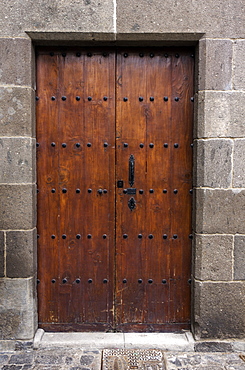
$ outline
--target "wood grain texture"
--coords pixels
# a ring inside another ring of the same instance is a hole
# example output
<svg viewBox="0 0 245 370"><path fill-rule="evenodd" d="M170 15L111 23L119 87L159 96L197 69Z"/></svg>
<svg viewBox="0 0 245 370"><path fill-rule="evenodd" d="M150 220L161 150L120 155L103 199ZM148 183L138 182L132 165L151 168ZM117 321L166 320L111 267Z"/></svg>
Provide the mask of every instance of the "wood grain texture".
<svg viewBox="0 0 245 370"><path fill-rule="evenodd" d="M188 281L191 276L191 213L192 162L193 88L194 61L188 49L105 49L40 49L37 58L37 121L38 201L38 263L39 325L47 330L56 331L116 330L121 331L173 331L190 328L190 285ZM134 184L129 184L129 161L131 155L134 159ZM135 209L130 210L128 203L132 197L136 203ZM118 179L123 181L123 188L116 187ZM127 188L136 189L134 194L126 193Z"/></svg>

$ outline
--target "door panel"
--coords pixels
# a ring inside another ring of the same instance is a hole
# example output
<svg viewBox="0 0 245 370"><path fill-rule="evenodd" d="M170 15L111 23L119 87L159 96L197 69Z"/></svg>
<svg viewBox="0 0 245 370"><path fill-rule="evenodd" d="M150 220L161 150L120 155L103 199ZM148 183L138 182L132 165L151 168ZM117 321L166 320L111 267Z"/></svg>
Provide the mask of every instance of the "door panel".
<svg viewBox="0 0 245 370"><path fill-rule="evenodd" d="M39 326L51 331L62 330L172 331L190 328L190 309L191 217L192 158L193 76L194 61L189 50L184 49L126 50L74 49L50 50L39 48L37 58L37 113L38 217L38 268Z"/></svg>

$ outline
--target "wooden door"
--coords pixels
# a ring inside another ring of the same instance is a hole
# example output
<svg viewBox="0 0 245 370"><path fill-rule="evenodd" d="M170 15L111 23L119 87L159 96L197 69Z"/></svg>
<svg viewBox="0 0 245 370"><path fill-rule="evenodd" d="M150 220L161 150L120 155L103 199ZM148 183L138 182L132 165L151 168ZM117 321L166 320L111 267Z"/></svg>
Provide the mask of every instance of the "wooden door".
<svg viewBox="0 0 245 370"><path fill-rule="evenodd" d="M192 153L193 71L194 62L189 49L125 50L76 49L56 50L39 49L37 55L37 152L38 196L38 276L39 326L51 331L88 330L149 331L172 331L190 328L191 220Z"/></svg>

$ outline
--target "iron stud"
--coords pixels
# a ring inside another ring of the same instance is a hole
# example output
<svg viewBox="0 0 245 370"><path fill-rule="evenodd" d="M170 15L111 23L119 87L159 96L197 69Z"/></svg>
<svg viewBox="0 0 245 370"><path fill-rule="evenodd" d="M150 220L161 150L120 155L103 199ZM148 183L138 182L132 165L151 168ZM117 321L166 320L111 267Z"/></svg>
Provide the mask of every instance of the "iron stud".
<svg viewBox="0 0 245 370"><path fill-rule="evenodd" d="M138 283L140 284L144 281L142 279L138 279Z"/></svg>
<svg viewBox="0 0 245 370"><path fill-rule="evenodd" d="M174 234L173 237L173 239L177 239L178 238L177 234Z"/></svg>
<svg viewBox="0 0 245 370"><path fill-rule="evenodd" d="M62 193L67 193L67 189L65 188L63 188L62 191Z"/></svg>
<svg viewBox="0 0 245 370"><path fill-rule="evenodd" d="M104 143L104 147L108 147L109 144L106 142Z"/></svg>
<svg viewBox="0 0 245 370"><path fill-rule="evenodd" d="M53 193L57 192L56 191L56 189L54 188L50 191Z"/></svg>
<svg viewBox="0 0 245 370"><path fill-rule="evenodd" d="M149 191L150 193L154 193L154 189L150 189Z"/></svg>
<svg viewBox="0 0 245 370"><path fill-rule="evenodd" d="M127 96L126 98L125 96L123 99L124 102L127 102L128 100Z"/></svg>
<svg viewBox="0 0 245 370"><path fill-rule="evenodd" d="M143 53L139 53L139 55L141 58L145 56L144 55Z"/></svg>
<svg viewBox="0 0 245 370"><path fill-rule="evenodd" d="M98 193L101 194L103 193L103 190L102 189L98 189Z"/></svg>
<svg viewBox="0 0 245 370"><path fill-rule="evenodd" d="M108 99L107 96L104 96L103 99L105 101L109 100Z"/></svg>
<svg viewBox="0 0 245 370"><path fill-rule="evenodd" d="M127 148L128 147L128 143L124 143L124 147Z"/></svg>
<svg viewBox="0 0 245 370"><path fill-rule="evenodd" d="M149 239L153 239L155 237L151 234L149 234L148 237Z"/></svg>
<svg viewBox="0 0 245 370"><path fill-rule="evenodd" d="M167 239L167 234L163 234L163 239Z"/></svg>
<svg viewBox="0 0 245 370"><path fill-rule="evenodd" d="M54 234L50 236L52 237L50 238L55 239L56 236Z"/></svg>
<svg viewBox="0 0 245 370"><path fill-rule="evenodd" d="M88 193L92 193L92 189L90 187L88 190Z"/></svg>
<svg viewBox="0 0 245 370"><path fill-rule="evenodd" d="M127 279L123 279L123 284L126 284L127 283Z"/></svg>
<svg viewBox="0 0 245 370"><path fill-rule="evenodd" d="M78 278L74 281L78 284L80 283L80 279Z"/></svg>
<svg viewBox="0 0 245 370"><path fill-rule="evenodd" d="M150 98L151 103L153 100L154 102L154 97L152 95Z"/></svg>
<svg viewBox="0 0 245 370"><path fill-rule="evenodd" d="M103 234L102 238L105 239L107 238L107 235L105 234Z"/></svg>
<svg viewBox="0 0 245 370"><path fill-rule="evenodd" d="M103 279L103 283L106 284L107 284L108 280L107 279Z"/></svg>
<svg viewBox="0 0 245 370"><path fill-rule="evenodd" d="M124 57L127 58L128 57L128 53L124 53Z"/></svg>
<svg viewBox="0 0 245 370"><path fill-rule="evenodd" d="M92 101L92 97L90 95L88 98L88 101Z"/></svg>
<svg viewBox="0 0 245 370"><path fill-rule="evenodd" d="M55 142L52 142L51 145L53 147L57 146L56 145Z"/></svg>
<svg viewBox="0 0 245 370"><path fill-rule="evenodd" d="M168 143L164 143L164 148L168 148Z"/></svg>
<svg viewBox="0 0 245 370"><path fill-rule="evenodd" d="M88 53L87 54L88 57L92 57L92 53L90 52Z"/></svg>
<svg viewBox="0 0 245 370"><path fill-rule="evenodd" d="M178 148L179 146L178 142L177 144L176 142L174 145L174 148Z"/></svg>
<svg viewBox="0 0 245 370"><path fill-rule="evenodd" d="M106 57L108 56L108 53L103 53L103 56Z"/></svg>
<svg viewBox="0 0 245 370"><path fill-rule="evenodd" d="M190 145L192 149L194 146L194 144L192 143Z"/></svg>
<svg viewBox="0 0 245 370"><path fill-rule="evenodd" d="M82 191L78 188L76 190L77 195L78 194Z"/></svg>
<svg viewBox="0 0 245 370"><path fill-rule="evenodd" d="M175 97L175 101L178 102L179 101L179 97Z"/></svg>
<svg viewBox="0 0 245 370"><path fill-rule="evenodd" d="M93 145L91 143L87 143L87 147L91 147Z"/></svg>
<svg viewBox="0 0 245 370"><path fill-rule="evenodd" d="M173 193L176 194L178 193L178 190L176 189L174 189Z"/></svg>
<svg viewBox="0 0 245 370"><path fill-rule="evenodd" d="M37 95L35 99L36 99L37 102L39 99L39 97Z"/></svg>
<svg viewBox="0 0 245 370"><path fill-rule="evenodd" d="M153 283L153 280L152 279L148 279L148 283L151 284Z"/></svg>
<svg viewBox="0 0 245 370"><path fill-rule="evenodd" d="M127 194L127 189L124 189L123 192L125 194Z"/></svg>
<svg viewBox="0 0 245 370"><path fill-rule="evenodd" d="M163 189L163 193L166 194L167 193L167 189Z"/></svg>
<svg viewBox="0 0 245 370"><path fill-rule="evenodd" d="M56 97L55 99L55 96L52 96L51 99L53 101L55 101Z"/></svg>
<svg viewBox="0 0 245 370"><path fill-rule="evenodd" d="M153 142L152 144L151 142L149 145L150 148L153 148L154 146Z"/></svg>
<svg viewBox="0 0 245 370"><path fill-rule="evenodd" d="M144 192L143 188L142 190L141 188L139 191L139 194L143 194Z"/></svg>
<svg viewBox="0 0 245 370"><path fill-rule="evenodd" d="M192 280L193 279L188 279L188 283L191 284Z"/></svg>
<svg viewBox="0 0 245 370"><path fill-rule="evenodd" d="M66 143L62 143L62 147L65 148L66 148L67 144Z"/></svg>
<svg viewBox="0 0 245 370"><path fill-rule="evenodd" d="M155 56L154 53L150 53L150 57L153 58Z"/></svg>
<svg viewBox="0 0 245 370"><path fill-rule="evenodd" d="M41 238L40 237L39 233L38 235L37 233L37 239Z"/></svg>
<svg viewBox="0 0 245 370"><path fill-rule="evenodd" d="M105 194L107 194L108 190L106 189L104 189L103 192Z"/></svg>
<svg viewBox="0 0 245 370"><path fill-rule="evenodd" d="M177 58L179 58L179 54L176 53L175 56Z"/></svg>
<svg viewBox="0 0 245 370"><path fill-rule="evenodd" d="M40 284L40 279L37 279L37 284Z"/></svg>
<svg viewBox="0 0 245 370"><path fill-rule="evenodd" d="M62 237L62 239L66 239L67 235L66 237L66 234L63 234Z"/></svg>
<svg viewBox="0 0 245 370"><path fill-rule="evenodd" d="M79 143L77 143L75 144L78 149L81 145L80 143Z"/></svg>
<svg viewBox="0 0 245 370"><path fill-rule="evenodd" d="M168 58L168 54L166 52L164 55L165 58Z"/></svg>
<svg viewBox="0 0 245 370"><path fill-rule="evenodd" d="M143 235L142 234L138 234L138 238L141 239L143 238Z"/></svg>
<svg viewBox="0 0 245 370"><path fill-rule="evenodd" d="M61 100L62 98L62 101L64 101L66 100L66 96L62 96Z"/></svg>
<svg viewBox="0 0 245 370"><path fill-rule="evenodd" d="M80 51L79 53L78 51L76 54L77 57L80 57L81 55Z"/></svg>
<svg viewBox="0 0 245 370"><path fill-rule="evenodd" d="M37 142L36 145L37 148L41 145Z"/></svg>
<svg viewBox="0 0 245 370"><path fill-rule="evenodd" d="M191 97L190 101L191 99L191 102L194 102L194 97Z"/></svg>
<svg viewBox="0 0 245 370"><path fill-rule="evenodd" d="M81 237L80 233L79 235L78 233L76 236L76 239L80 239Z"/></svg>
<svg viewBox="0 0 245 370"><path fill-rule="evenodd" d="M87 236L88 239L91 239L92 237L91 233L90 235L89 233Z"/></svg>
<svg viewBox="0 0 245 370"><path fill-rule="evenodd" d="M39 189L36 190L37 194L39 193Z"/></svg>
<svg viewBox="0 0 245 370"><path fill-rule="evenodd" d="M166 278L165 280L164 278L162 281L162 284L166 284L167 282Z"/></svg>
<svg viewBox="0 0 245 370"><path fill-rule="evenodd" d="M88 278L88 283L91 284L93 280L90 278L89 280Z"/></svg>
<svg viewBox="0 0 245 370"><path fill-rule="evenodd" d="M123 234L123 238L126 239L128 238L128 235L127 234Z"/></svg>
<svg viewBox="0 0 245 370"><path fill-rule="evenodd" d="M143 101L143 97L140 96L139 99L140 103L141 102Z"/></svg>
<svg viewBox="0 0 245 370"><path fill-rule="evenodd" d="M68 278L64 278L62 281L63 284L66 284L68 280L66 279Z"/></svg>
<svg viewBox="0 0 245 370"><path fill-rule="evenodd" d="M189 239L193 239L193 235L191 234L189 234Z"/></svg>
<svg viewBox="0 0 245 370"><path fill-rule="evenodd" d="M193 189L190 189L189 192L191 194L193 194Z"/></svg>
<svg viewBox="0 0 245 370"><path fill-rule="evenodd" d="M145 147L144 146L143 142L142 144L141 142L139 146L141 147L139 148L141 148Z"/></svg>
<svg viewBox="0 0 245 370"><path fill-rule="evenodd" d="M168 97L166 96L162 99L166 102L168 101Z"/></svg>
<svg viewBox="0 0 245 370"><path fill-rule="evenodd" d="M53 279L50 281L54 284L56 281L57 280Z"/></svg>
<svg viewBox="0 0 245 370"><path fill-rule="evenodd" d="M79 101L80 101L80 96L76 96L76 100Z"/></svg>

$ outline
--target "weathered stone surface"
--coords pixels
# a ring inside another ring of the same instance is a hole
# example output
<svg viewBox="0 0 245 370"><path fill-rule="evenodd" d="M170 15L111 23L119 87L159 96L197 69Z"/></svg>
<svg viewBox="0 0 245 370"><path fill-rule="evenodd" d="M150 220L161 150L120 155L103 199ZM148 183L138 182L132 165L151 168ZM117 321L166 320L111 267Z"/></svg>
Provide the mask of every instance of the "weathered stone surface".
<svg viewBox="0 0 245 370"><path fill-rule="evenodd" d="M234 43L234 48L233 69L233 85L234 89L241 90L245 90L245 83L244 85L245 77L244 61L245 47L245 40L236 40Z"/></svg>
<svg viewBox="0 0 245 370"><path fill-rule="evenodd" d="M29 230L34 228L36 224L36 214L35 210L36 200L36 189L34 185L28 185L0 185L0 195L1 199L0 206L0 229L25 229Z"/></svg>
<svg viewBox="0 0 245 370"><path fill-rule="evenodd" d="M212 342L206 341L208 342L203 341L205 342L196 342L195 345L195 351L198 352L232 352L233 350L231 343L217 342Z"/></svg>
<svg viewBox="0 0 245 370"><path fill-rule="evenodd" d="M7 0L2 0L0 6L0 11L1 17L0 24L1 34L9 36L21 36L26 37L25 31L38 31L42 32L46 31L67 32L79 32L84 33L88 32L92 33L97 31L103 33L114 32L114 26L113 22L114 8L113 0L85 0L81 1L73 0L54 1L44 0L36 2L29 0L24 1L20 0L16 0L13 9L13 4Z"/></svg>
<svg viewBox="0 0 245 370"><path fill-rule="evenodd" d="M233 236L231 235L196 235L195 252L195 278L199 280L213 280L224 281L233 279L232 271Z"/></svg>
<svg viewBox="0 0 245 370"><path fill-rule="evenodd" d="M17 278L29 277L35 275L36 269L36 230L35 229L28 231L10 231L6 233L6 276L12 278Z"/></svg>
<svg viewBox="0 0 245 370"><path fill-rule="evenodd" d="M230 40L223 40L201 39L199 45L199 73L198 90L230 90L232 86L232 64L233 42Z"/></svg>
<svg viewBox="0 0 245 370"><path fill-rule="evenodd" d="M161 1L144 0L140 2L136 2L129 0L117 0L117 32L120 33L175 33L205 32L208 37L216 37L221 38L226 36L231 37L243 37L244 33L244 20L242 14L242 10L245 6L238 0L228 0L224 2L221 0L214 1L210 0L203 2L200 0L192 2L188 1L174 1L168 0L164 1L164 7Z"/></svg>
<svg viewBox="0 0 245 370"><path fill-rule="evenodd" d="M35 150L35 140L28 138L6 138L2 137L4 138L0 138L0 159L1 157L0 165L0 180L2 184L15 183L31 183L35 182L36 153Z"/></svg>
<svg viewBox="0 0 245 370"><path fill-rule="evenodd" d="M245 233L245 190L241 190L235 189L227 190L215 189L217 190L205 189L196 189L195 194L196 213L194 223L194 228L197 233L209 233L213 234L218 233L230 234L239 233Z"/></svg>
<svg viewBox="0 0 245 370"><path fill-rule="evenodd" d="M0 79L2 85L11 84L17 85L34 86L34 63L32 64L34 58L31 40L18 38L17 39L7 38L0 38L0 46L1 50L0 57Z"/></svg>
<svg viewBox="0 0 245 370"><path fill-rule="evenodd" d="M5 250L4 241L4 232L0 231L0 277L3 277L4 275L4 248Z"/></svg>
<svg viewBox="0 0 245 370"><path fill-rule="evenodd" d="M245 235L235 235L234 250L234 279L237 280L245 280Z"/></svg>
<svg viewBox="0 0 245 370"><path fill-rule="evenodd" d="M0 86L0 136L34 136L35 130L35 109L34 90L31 88L19 87L15 87L7 86L9 87Z"/></svg>
<svg viewBox="0 0 245 370"><path fill-rule="evenodd" d="M216 188L218 187L227 188L231 186L232 172L232 155L233 142L232 140L212 139L210 140L197 140L195 147L197 161L196 159L197 166L195 171L194 182L196 186L201 187L212 187Z"/></svg>
<svg viewBox="0 0 245 370"><path fill-rule="evenodd" d="M37 326L36 307L36 299L35 278L31 278L27 279L0 279L0 294L1 298L0 305L0 339L15 339L24 340L33 338Z"/></svg>
<svg viewBox="0 0 245 370"><path fill-rule="evenodd" d="M194 313L195 319L195 334L197 339L202 338L243 338L245 334L245 317L244 313L245 301L245 283L236 282L232 283L225 283L195 282L195 309Z"/></svg>
<svg viewBox="0 0 245 370"><path fill-rule="evenodd" d="M245 188L245 173L244 169L245 157L245 139L237 139L235 141L234 139L234 144L233 165L233 187L241 187Z"/></svg>
<svg viewBox="0 0 245 370"><path fill-rule="evenodd" d="M197 120L197 131L195 134L198 138L219 137L241 137L245 136L245 127L244 123L245 111L245 93L235 91L231 92L209 91L201 91L198 95Z"/></svg>

